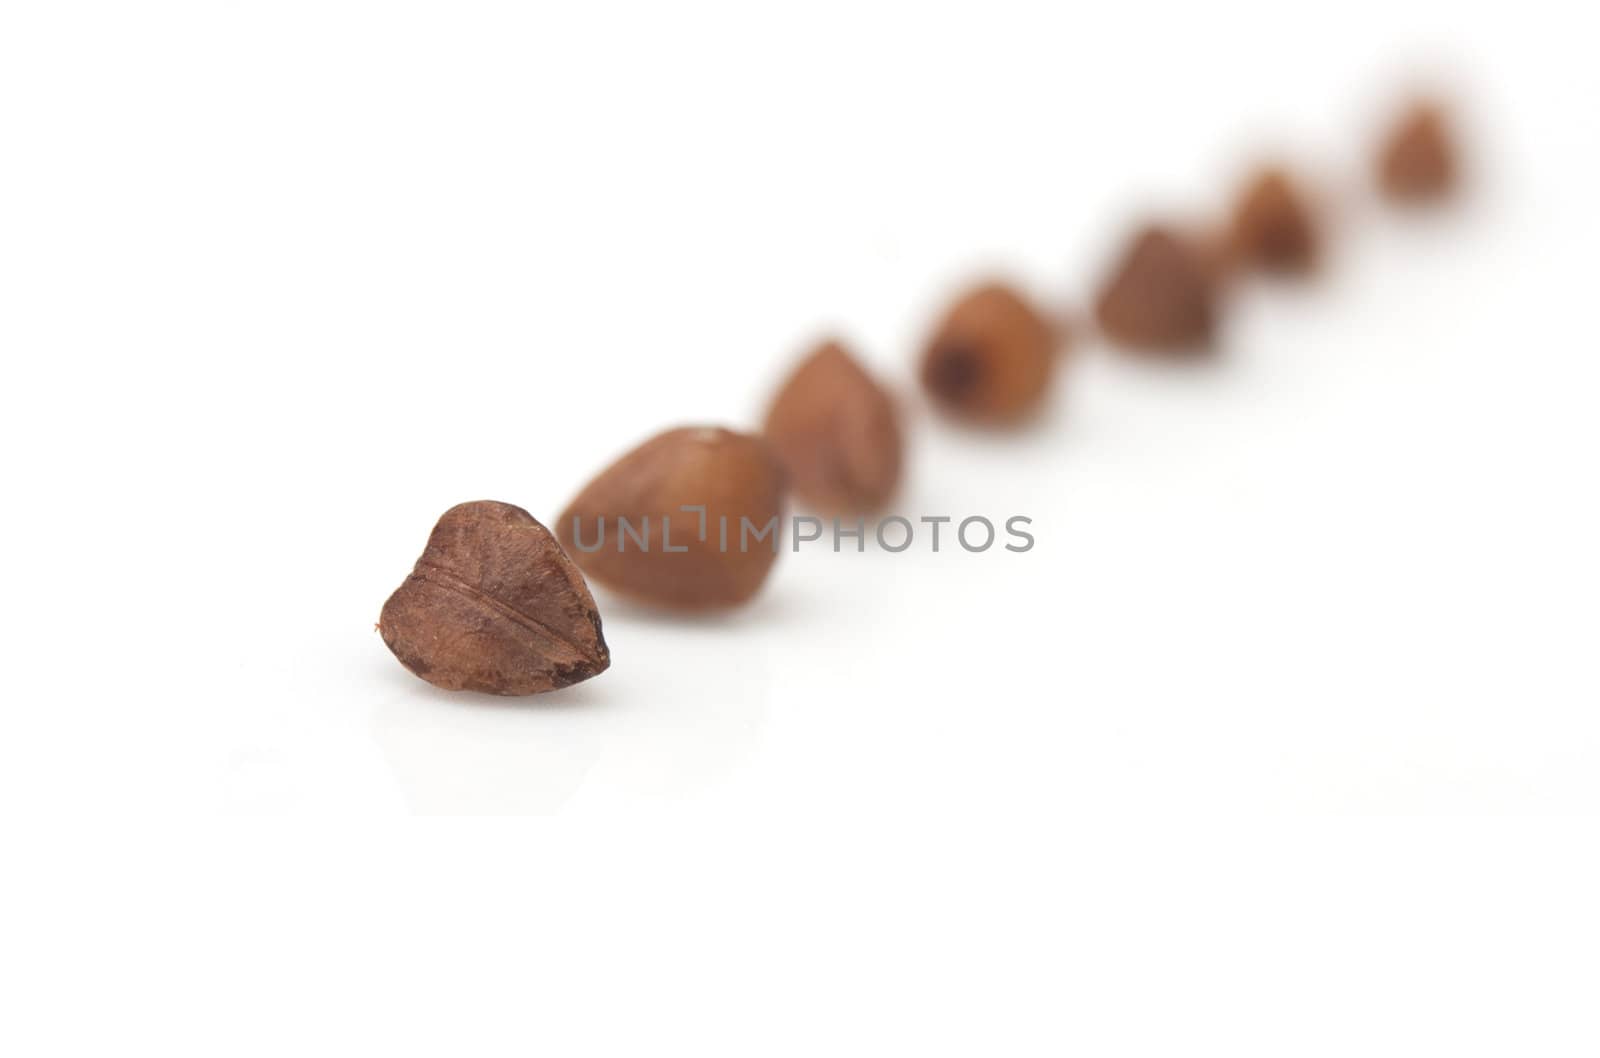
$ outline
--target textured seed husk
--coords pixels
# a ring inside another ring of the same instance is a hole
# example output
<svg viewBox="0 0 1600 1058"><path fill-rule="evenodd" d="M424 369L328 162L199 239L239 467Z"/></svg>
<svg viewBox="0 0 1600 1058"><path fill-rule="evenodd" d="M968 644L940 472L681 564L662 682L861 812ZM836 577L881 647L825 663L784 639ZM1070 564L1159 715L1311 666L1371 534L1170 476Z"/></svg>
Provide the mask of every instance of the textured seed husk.
<svg viewBox="0 0 1600 1058"><path fill-rule="evenodd" d="M660 434L621 457L586 486L558 519L557 535L585 574L609 589L649 605L671 610L700 611L737 606L756 595L777 557L775 542L781 535L786 484L784 471L772 447L762 438L713 427L682 427ZM741 543L741 519L749 519L752 534L773 524L771 533L758 540L752 535ZM649 547L643 550L632 535L622 537L619 519L625 519ZM700 513L683 507L705 506L704 538ZM722 535L723 519L727 527L726 547Z"/></svg>
<svg viewBox="0 0 1600 1058"><path fill-rule="evenodd" d="M788 474L791 492L803 503L821 513L831 515L867 515L882 509L893 496L901 475L904 442L893 399L839 342L827 341L805 358L782 386L768 411L764 431Z"/></svg>
<svg viewBox="0 0 1600 1058"><path fill-rule="evenodd" d="M1381 147L1378 159L1378 181L1383 192L1393 201L1412 204L1430 203L1448 197L1458 183L1457 153L1444 109L1436 103L1423 101L1412 105L1393 126Z"/></svg>
<svg viewBox="0 0 1600 1058"><path fill-rule="evenodd" d="M1263 169L1245 188L1235 206L1230 233L1230 264L1277 275L1307 275L1315 269L1318 256L1318 230L1310 206L1288 173L1280 168Z"/></svg>
<svg viewBox="0 0 1600 1058"><path fill-rule="evenodd" d="M1204 352L1212 347L1216 325L1216 290L1218 275L1214 256L1200 239L1162 226L1149 226L1138 233L1103 286L1096 303L1096 318L1104 334L1116 344L1128 350L1175 354Z"/></svg>
<svg viewBox="0 0 1600 1058"><path fill-rule="evenodd" d="M1014 289L999 283L988 283L972 290L953 304L926 343L920 369L921 384L937 407L954 418L979 424L1002 425L1019 422L1038 410L1048 390L1062 336L1054 325Z"/></svg>
<svg viewBox="0 0 1600 1058"><path fill-rule="evenodd" d="M535 694L571 685L603 672L611 662L599 615L583 577L548 530L523 509L494 501L478 501L454 506L439 519L414 570L384 604L378 627L383 639L402 664L422 679L442 688L505 695Z"/></svg>

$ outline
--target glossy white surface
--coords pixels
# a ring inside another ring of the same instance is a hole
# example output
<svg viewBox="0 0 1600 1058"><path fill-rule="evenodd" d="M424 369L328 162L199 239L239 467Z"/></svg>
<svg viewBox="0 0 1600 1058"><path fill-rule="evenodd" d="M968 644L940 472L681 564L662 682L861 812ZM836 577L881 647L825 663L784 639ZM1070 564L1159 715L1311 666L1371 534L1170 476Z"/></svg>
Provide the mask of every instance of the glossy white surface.
<svg viewBox="0 0 1600 1058"><path fill-rule="evenodd" d="M1600 158L1592 15L1556 6L1212 4L402 5L8 5L0 29L0 340L8 466L7 687L0 792L32 838L13 900L17 1053L112 1053L158 1032L182 1053L507 1053L655 1053L685 1039L707 1053L953 1053L1244 1054L1593 1053L1593 875L1583 835L1325 819L1326 814L1594 813L1600 805L1595 257ZM834 331L907 394L913 445L904 513L1033 517L1030 554L787 555L756 605L721 619L671 622L601 599L614 669L545 701L500 702L436 692L398 667L371 627L443 509L464 499L501 498L549 520L591 474L649 433L686 422L751 426L794 355ZM912 352L947 293L993 271L1081 312L1118 241L1146 213L1213 216L1260 155L1282 155L1322 178L1341 215L1326 275L1304 289L1251 285L1231 304L1223 359L1192 371L1147 367L1080 343L1043 422L1016 437L973 437L929 418L909 386ZM1458 208L1420 221L1383 211L1364 186L1372 128L1420 67L1457 90L1474 181ZM328 819L443 812L555 816L396 855ZM292 827L238 822L208 837L173 833L175 819L211 812L292 813Z"/></svg>

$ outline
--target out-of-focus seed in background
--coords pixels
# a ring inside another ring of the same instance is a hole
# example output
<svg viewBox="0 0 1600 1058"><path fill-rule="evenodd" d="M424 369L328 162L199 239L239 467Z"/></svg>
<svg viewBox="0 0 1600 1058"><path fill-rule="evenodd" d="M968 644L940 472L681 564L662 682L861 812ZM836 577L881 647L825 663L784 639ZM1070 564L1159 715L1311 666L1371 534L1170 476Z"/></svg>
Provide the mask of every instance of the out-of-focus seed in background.
<svg viewBox="0 0 1600 1058"><path fill-rule="evenodd" d="M817 348L800 363L778 392L767 414L764 432L788 473L791 492L803 503L821 513L833 515L863 515L883 509L893 495L901 475L903 444L900 425L892 397L838 341L827 341Z"/></svg>
<svg viewBox="0 0 1600 1058"><path fill-rule="evenodd" d="M1421 100L1411 103L1390 129L1381 145L1377 161L1377 177L1380 188L1390 200L1407 204L1425 204L1446 199L1455 189L1460 179L1458 151L1448 115L1442 103L1431 100Z"/></svg>
<svg viewBox="0 0 1600 1058"><path fill-rule="evenodd" d="M1095 307L1097 321L1104 334L1114 343L1128 350L1175 354L1203 353L1213 346L1217 317L1218 253L1199 236L1154 224L1137 233L1102 285Z"/></svg>
<svg viewBox="0 0 1600 1058"><path fill-rule="evenodd" d="M660 608L691 611L731 607L747 601L758 591L776 559L784 512L785 474L772 447L761 438L715 427L685 427L666 431L631 450L592 480L561 515L555 530L566 551L589 578L618 593Z"/></svg>
<svg viewBox="0 0 1600 1058"><path fill-rule="evenodd" d="M1235 205L1228 236L1227 257L1233 267L1277 275L1304 276L1315 270L1319 255L1319 229L1311 204L1288 171L1278 167L1267 167L1260 170L1242 191Z"/></svg>
<svg viewBox="0 0 1600 1058"><path fill-rule="evenodd" d="M1063 336L1056 326L1012 287L990 281L971 290L952 305L924 347L920 368L921 384L935 405L952 417L975 424L992 425L1015 424L1038 410L1046 396Z"/></svg>

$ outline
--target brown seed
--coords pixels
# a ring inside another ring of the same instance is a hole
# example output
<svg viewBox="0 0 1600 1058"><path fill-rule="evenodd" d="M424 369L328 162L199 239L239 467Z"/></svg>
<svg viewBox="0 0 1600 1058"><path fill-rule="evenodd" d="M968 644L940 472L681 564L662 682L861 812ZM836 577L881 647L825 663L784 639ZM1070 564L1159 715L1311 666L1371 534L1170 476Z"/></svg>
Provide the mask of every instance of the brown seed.
<svg viewBox="0 0 1600 1058"><path fill-rule="evenodd" d="M791 489L802 501L822 513L834 515L869 514L885 506L898 484L902 460L902 437L892 398L838 342L830 341L819 347L798 366L777 394L768 413L764 433L788 473Z"/></svg>
<svg viewBox="0 0 1600 1058"><path fill-rule="evenodd" d="M1232 220L1229 257L1236 265L1282 275L1305 274L1313 270L1317 257L1317 231L1311 212L1289 176L1282 169L1270 168L1262 171L1243 192L1236 206Z"/></svg>
<svg viewBox="0 0 1600 1058"><path fill-rule="evenodd" d="M1153 225L1140 232L1102 288L1096 304L1096 315L1102 331L1116 344L1132 349L1172 353L1206 351L1214 338L1216 310L1215 303L1216 270L1211 256L1199 240Z"/></svg>
<svg viewBox="0 0 1600 1058"><path fill-rule="evenodd" d="M983 424L1002 424L1018 421L1037 409L1048 390L1059 340L1054 327L1015 290L994 282L973 289L950 308L924 349L920 375L924 389L942 410L960 419Z"/></svg>
<svg viewBox="0 0 1600 1058"><path fill-rule="evenodd" d="M521 508L493 501L480 501L456 505L441 517L413 571L384 604L378 628L386 644L408 669L433 685L452 690L471 690L503 695L528 695L571 685L604 671L611 664L598 613L584 579L548 530Z"/></svg>
<svg viewBox="0 0 1600 1058"><path fill-rule="evenodd" d="M584 572L607 587L648 604L679 610L701 610L732 606L749 600L759 589L776 558L783 514L784 472L771 446L760 438L718 428L686 427L666 431L627 453L587 485L559 518L557 535Z"/></svg>
<svg viewBox="0 0 1600 1058"><path fill-rule="evenodd" d="M1413 105L1394 126L1383 143L1378 160L1378 180L1381 188L1388 197L1398 202L1417 204L1440 200L1448 195L1456 186L1458 171L1456 152L1445 114L1439 104L1420 102Z"/></svg>

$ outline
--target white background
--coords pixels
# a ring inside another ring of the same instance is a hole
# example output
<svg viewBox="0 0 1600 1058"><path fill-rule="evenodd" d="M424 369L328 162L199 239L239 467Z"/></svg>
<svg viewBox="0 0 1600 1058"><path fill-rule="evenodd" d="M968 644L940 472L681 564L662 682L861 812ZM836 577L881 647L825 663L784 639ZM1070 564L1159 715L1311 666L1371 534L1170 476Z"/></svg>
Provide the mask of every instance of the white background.
<svg viewBox="0 0 1600 1058"><path fill-rule="evenodd" d="M9 1053L125 1053L139 1039L170 1053L849 1053L1593 1054L1593 831L1542 818L1600 810L1594 283L1600 155L1590 17L1556 5L1022 4L8 4L0 12L0 346L6 463L6 682L0 789L19 836L6 913ZM501 498L549 520L593 473L646 435L683 422L752 426L793 357L835 332L905 394L912 444L905 513L1033 517L1032 553L786 554L756 604L720 619L668 621L600 599L614 668L569 692L515 703L439 693L399 668L371 627L443 509L466 499ZM1215 218L1253 159L1275 155L1314 177L1338 219L1326 274L1303 289L1248 285L1229 302L1224 357L1198 370L1141 367L1081 339L1041 424L1015 436L973 436L929 418L909 383L914 351L947 296L975 277L1006 275L1061 311L1082 311L1119 240L1143 217ZM1473 181L1457 209L1408 220L1374 203L1365 178L1376 124L1413 85L1443 86L1459 102ZM546 818L407 838L347 817L526 812ZM217 813L288 813L195 832L179 821Z"/></svg>

